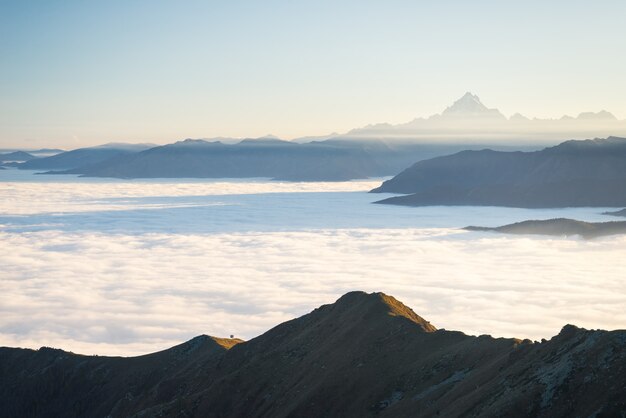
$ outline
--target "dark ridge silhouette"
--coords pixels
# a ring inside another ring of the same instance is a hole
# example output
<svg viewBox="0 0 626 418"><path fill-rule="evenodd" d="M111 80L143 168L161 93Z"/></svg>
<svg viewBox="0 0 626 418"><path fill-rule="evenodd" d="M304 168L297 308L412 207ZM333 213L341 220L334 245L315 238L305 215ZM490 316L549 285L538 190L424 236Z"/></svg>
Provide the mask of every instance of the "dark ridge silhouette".
<svg viewBox="0 0 626 418"><path fill-rule="evenodd" d="M372 191L408 194L382 200L377 203L413 206L442 205L468 205L522 207L527 208L570 207L615 207L626 206L626 138L610 138L579 141L566 141L556 146L533 152L504 152L485 149L480 151L464 151L451 155L418 162Z"/></svg>
<svg viewBox="0 0 626 418"><path fill-rule="evenodd" d="M380 175L376 161L361 148L330 146L322 144L300 144L272 139L244 140L237 144L224 144L220 142L209 142L201 140L187 140L168 145L157 147L132 155L120 156L95 165L87 166L69 172L91 177L137 178L225 178L264 177L282 180L347 180L357 178L366 178L370 175Z"/></svg>
<svg viewBox="0 0 626 418"><path fill-rule="evenodd" d="M107 144L102 146L83 148L59 153L51 156L34 159L19 165L18 168L32 170L57 170L74 169L83 166L99 163L111 158L134 153L147 149L151 145L137 144Z"/></svg>
<svg viewBox="0 0 626 418"><path fill-rule="evenodd" d="M529 220L502 226L496 227L469 226L463 229L471 231L487 231L514 234L549 235L556 236L566 236L577 235L586 239L590 239L599 237L626 233L626 221L596 222L587 222L564 218L556 218L558 219L540 220Z"/></svg>
<svg viewBox="0 0 626 418"><path fill-rule="evenodd" d="M0 163L9 162L23 162L31 160L38 158L37 157L29 153L22 151L16 151L14 152L4 153L0 154Z"/></svg>
<svg viewBox="0 0 626 418"><path fill-rule="evenodd" d="M370 139L353 140L337 139L299 143L270 138L245 139L235 144L216 141L194 140L190 139L163 146L156 147L136 153L125 153L52 174L77 174L90 177L136 178L245 178L260 177L291 181L339 181L393 175L412 161L456 151L464 147L460 145L405 144L388 144L383 141Z"/></svg>
<svg viewBox="0 0 626 418"><path fill-rule="evenodd" d="M202 336L162 352L133 358L85 356L49 348L34 349L0 348L0 381L1 417L332 417L480 417L503 416L511 417L618 416L626 412L626 399L623 395L626 382L626 331L584 330L568 324L552 339L539 343L518 339L469 336L457 331L439 330L393 297L380 293L350 292L331 305L325 305L299 318L286 322L247 342Z"/></svg>

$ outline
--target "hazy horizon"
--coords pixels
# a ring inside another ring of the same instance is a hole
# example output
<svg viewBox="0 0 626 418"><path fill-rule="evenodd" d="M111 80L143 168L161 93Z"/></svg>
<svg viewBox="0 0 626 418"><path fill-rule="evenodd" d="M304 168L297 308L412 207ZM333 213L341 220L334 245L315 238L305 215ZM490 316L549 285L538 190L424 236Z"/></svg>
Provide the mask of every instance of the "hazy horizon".
<svg viewBox="0 0 626 418"><path fill-rule="evenodd" d="M573 115L563 115L558 118L530 118L517 112L511 115L503 115L498 108L485 106L478 96L468 92L441 111L430 115L416 117L398 124L380 123L356 127L345 132L333 132L325 135L290 138L279 137L270 133L253 137L221 137L171 138L161 141L144 142L136 141L111 141L102 143L84 144L76 143L65 147L56 143L40 144L39 148L62 148L66 150L103 145L130 144L153 146L164 145L188 139L236 143L241 140L269 138L303 143L311 141L330 139L375 139L391 143L399 141L404 143L443 144L450 143L474 145L496 145L517 147L521 150L529 146L548 146L572 139L578 140L600 138L612 136L626 137L626 119L618 119L614 114L603 109L597 112L583 112ZM34 150L38 147L20 146L20 143L7 143L7 147L0 150ZM471 109L475 105L480 106L478 111Z"/></svg>
<svg viewBox="0 0 626 418"><path fill-rule="evenodd" d="M620 119L626 119L624 72L626 41L621 32L621 21L626 12L626 4L617 0L592 3L572 1L507 3L488 1L465 3L457 1L433 4L397 1L380 4L357 1L304 3L236 1L227 3L191 1L182 5L165 2L110 2L88 5L75 1L59 3L3 2L0 6L0 52L5 59L0 69L0 148L81 147L111 142L170 142L178 138L255 137L271 134L287 139L341 132L377 123L399 124L441 112L467 90L479 95L488 108L497 108L507 116L518 113L544 119L607 110Z"/></svg>

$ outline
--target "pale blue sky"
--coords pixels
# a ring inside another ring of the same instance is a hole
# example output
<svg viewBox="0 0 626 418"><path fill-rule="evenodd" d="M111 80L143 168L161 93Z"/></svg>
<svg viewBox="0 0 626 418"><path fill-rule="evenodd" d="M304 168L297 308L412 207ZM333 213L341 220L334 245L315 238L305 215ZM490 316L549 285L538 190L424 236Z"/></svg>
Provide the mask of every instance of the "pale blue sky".
<svg viewBox="0 0 626 418"><path fill-rule="evenodd" d="M519 111L529 116L550 117L604 109L626 119L626 38L623 27L626 16L626 1L346 1L60 1L0 0L0 147L36 147L46 145L72 147L114 141L143 142L169 142L186 137L259 136L270 133L286 138L329 133L378 122L398 123L439 112L466 91L476 92L487 106L499 108L506 116Z"/></svg>

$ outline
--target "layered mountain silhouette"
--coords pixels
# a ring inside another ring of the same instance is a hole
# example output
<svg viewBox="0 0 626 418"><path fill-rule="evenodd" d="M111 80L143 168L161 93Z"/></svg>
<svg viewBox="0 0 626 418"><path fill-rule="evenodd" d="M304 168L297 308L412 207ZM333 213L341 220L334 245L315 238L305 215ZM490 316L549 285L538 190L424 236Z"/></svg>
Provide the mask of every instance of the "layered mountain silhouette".
<svg viewBox="0 0 626 418"><path fill-rule="evenodd" d="M465 150L477 150L487 147L496 150L532 150L555 143L556 139L622 134L626 136L626 121L620 121L607 111L581 113L576 117L565 116L559 119L530 119L518 113L508 118L498 110L486 107L476 95L468 92L439 114L397 125L383 123L352 130L347 133L297 139L293 141L283 141L271 135L254 139L215 138L211 140L186 140L163 146L116 144L74 150L20 164L12 163L22 169L41 170L52 170L57 174L75 174L96 177L133 178L232 178L263 177L281 180L306 181L336 181L394 175L414 162Z"/></svg>
<svg viewBox="0 0 626 418"><path fill-rule="evenodd" d="M50 170L71 169L82 166L96 164L111 158L131 154L153 147L155 145L149 144L130 144L112 143L94 147L82 148L64 152L45 157L33 159L24 163L19 165L18 168L32 170Z"/></svg>
<svg viewBox="0 0 626 418"><path fill-rule="evenodd" d="M178 178L182 177L215 178L266 177L277 179L300 180L345 180L379 174L381 169L376 160L361 146L336 144L297 144L292 142L273 139L244 140L236 144L225 144L218 141L188 140L153 148L137 153L122 155L95 164L87 165L68 171L70 173L93 177L138 178Z"/></svg>
<svg viewBox="0 0 626 418"><path fill-rule="evenodd" d="M23 162L31 160L36 158L35 156L29 153L22 151L13 151L15 152L1 153L0 156L0 163L11 162Z"/></svg>
<svg viewBox="0 0 626 418"><path fill-rule="evenodd" d="M579 141L567 141L556 146L533 152L500 152L487 149L478 151L464 151L451 155L418 162L371 192L403 193L408 195L389 198L376 203L416 206L435 205L474 205L537 208L560 207L626 207L626 138L610 138Z"/></svg>
<svg viewBox="0 0 626 418"><path fill-rule="evenodd" d="M64 152L64 150L44 148L43 149L31 150L26 151L22 150L0 150L0 168L4 169L6 167L21 167L26 162L37 159L47 157Z"/></svg>
<svg viewBox="0 0 626 418"><path fill-rule="evenodd" d="M540 343L515 339L469 336L457 331L439 330L393 297L380 293L350 292L332 304L323 306L302 317L286 322L249 341L201 336L165 351L133 358L85 356L49 348L34 349L0 348L0 417L322 417L429 417L504 416L511 417L620 416L626 413L626 331L588 331L568 324L552 339Z"/></svg>
<svg viewBox="0 0 626 418"><path fill-rule="evenodd" d="M188 139L171 144L136 150L116 147L100 147L80 149L20 165L24 169L43 168L54 169L53 174L77 174L90 177L136 178L246 178L261 177L293 181L337 181L394 175L414 161L458 151L468 146L459 144L443 144L439 145L400 143L388 143L382 140L366 139L345 140L333 139L300 143L265 137L257 139L247 139L234 143ZM65 170L55 169L63 164Z"/></svg>
<svg viewBox="0 0 626 418"><path fill-rule="evenodd" d="M586 239L590 239L605 236L621 234L626 234L626 221L596 222L587 222L564 218L556 218L558 219L540 220L529 220L502 226L496 227L469 226L463 229L471 231L487 231L514 234L546 235L559 236L566 236L577 235Z"/></svg>
<svg viewBox="0 0 626 418"><path fill-rule="evenodd" d="M583 112L575 117L566 115L556 119L546 119L530 118L517 113L508 118L497 109L489 108L483 104L477 95L468 92L442 112L425 118L417 118L409 122L395 125L385 123L370 125L350 131L342 136L357 138L361 137L390 138L409 140L463 141L470 142L490 140L495 142L516 140L525 142L532 141L545 143L549 140L582 139L594 136L626 135L626 121L617 119L614 115L604 109L598 112Z"/></svg>

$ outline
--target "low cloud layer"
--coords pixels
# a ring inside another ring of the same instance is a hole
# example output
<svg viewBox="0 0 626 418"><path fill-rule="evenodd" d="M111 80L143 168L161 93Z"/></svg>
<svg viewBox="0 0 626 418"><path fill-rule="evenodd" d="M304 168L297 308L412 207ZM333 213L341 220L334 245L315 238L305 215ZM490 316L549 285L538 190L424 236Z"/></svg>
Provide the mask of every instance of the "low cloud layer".
<svg viewBox="0 0 626 418"><path fill-rule="evenodd" d="M272 193L350 192L355 191L367 191L379 186L382 181L376 180L359 180L344 182L293 182L234 180L230 181L190 180L164 180L146 181L136 180L130 181L102 179L83 179L67 176L41 175L34 178L32 172L18 172L14 169L0 175L0 190L3 200L0 206L0 214L26 215L31 214L88 211L117 210L127 209L130 203L133 209L140 209L135 199L144 198L215 196ZM3 181L7 178L20 181Z"/></svg>
<svg viewBox="0 0 626 418"><path fill-rule="evenodd" d="M244 218L260 213L259 202L273 203L275 195L253 193L225 203L250 209L236 212L222 222L234 226L241 220L246 228L176 228L176 222L201 224L215 207L198 205L189 220L174 216L162 208L145 208L142 200L128 201L122 211L99 207L97 216L88 222L81 217L101 199L128 198L113 184L100 190L80 191L82 187L51 191L66 208L78 200L75 193L85 193L85 209L56 215L40 202L45 199L46 185L32 192L32 213L14 213L17 204L2 202L0 239L6 250L0 253L0 345L35 347L48 345L85 353L134 355L172 346L201 333L250 339L279 323L310 311L350 290L383 291L397 297L438 327L479 334L537 339L553 336L566 322L590 328L626 328L626 260L626 236L592 240L515 237L458 231L455 224L484 217L486 224L524 215L528 212L494 212L495 220L486 220L484 209L461 220L453 218L454 228L443 227L432 209L388 208L368 204L360 194L325 193L311 193L305 202L353 199L352 215L361 221L322 227L329 215L289 229L290 213L302 209L283 195L279 205L270 206L277 216L268 228L262 215L248 221ZM124 192L134 197L159 195L137 183ZM369 219L373 211L388 211L390 229ZM186 193L185 204L204 194ZM27 207L30 201L20 194L19 203ZM148 217L144 224L136 217L138 212ZM39 229L23 227L41 221ZM170 196L174 191L161 189L162 195ZM313 208L321 212L329 203ZM593 217L595 212L575 212Z"/></svg>

